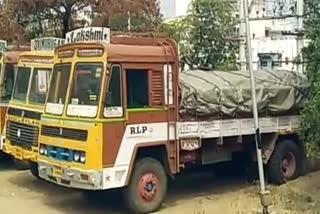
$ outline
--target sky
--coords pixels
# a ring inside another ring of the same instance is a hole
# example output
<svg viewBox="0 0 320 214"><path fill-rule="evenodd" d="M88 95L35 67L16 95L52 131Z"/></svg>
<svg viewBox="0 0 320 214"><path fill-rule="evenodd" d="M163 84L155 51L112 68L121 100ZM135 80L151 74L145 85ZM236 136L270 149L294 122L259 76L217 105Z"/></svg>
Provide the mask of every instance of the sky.
<svg viewBox="0 0 320 214"><path fill-rule="evenodd" d="M170 16L169 18L173 18L171 16L181 16L186 15L186 14L188 7L192 0L160 0L162 13L166 16ZM280 5L283 4L283 14L291 14L290 12L290 8L295 4L296 0L282 0L278 2ZM265 4L267 15L276 15L274 14L273 14L274 4L274 0L260 0L256 2L262 2L258 4ZM175 6L175 11L174 9Z"/></svg>
<svg viewBox="0 0 320 214"><path fill-rule="evenodd" d="M186 15L187 10L188 8L189 3L190 5L191 0L175 0L176 2L176 16Z"/></svg>
<svg viewBox="0 0 320 214"><path fill-rule="evenodd" d="M161 13L163 14L165 18L171 18L175 16L181 16L186 15L187 10L189 3L190 5L191 0L160 0Z"/></svg>

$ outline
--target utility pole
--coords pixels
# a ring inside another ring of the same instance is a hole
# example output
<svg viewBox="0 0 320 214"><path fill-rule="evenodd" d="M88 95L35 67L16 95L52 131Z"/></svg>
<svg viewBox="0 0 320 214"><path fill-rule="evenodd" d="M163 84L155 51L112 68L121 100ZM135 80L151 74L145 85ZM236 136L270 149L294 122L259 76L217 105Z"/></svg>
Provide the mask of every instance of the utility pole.
<svg viewBox="0 0 320 214"><path fill-rule="evenodd" d="M239 52L240 68L241 71L245 71L247 69L246 64L247 64L246 62L245 47L246 43L245 38L245 23L244 10L243 1L241 0L239 2L239 10L240 26L239 30L240 42Z"/></svg>
<svg viewBox="0 0 320 214"><path fill-rule="evenodd" d="M297 56L300 59L297 65L297 72L299 73L303 73L303 63L302 54L302 50L304 46L304 40L303 27L304 29L303 22L304 4L304 0L297 0Z"/></svg>
<svg viewBox="0 0 320 214"><path fill-rule="evenodd" d="M255 134L256 149L258 164L259 175L260 187L260 195L261 203L263 210L263 214L267 214L269 213L268 208L271 204L270 196L270 192L266 190L263 163L262 159L261 140L259 125L258 111L257 104L256 95L255 78L253 70L252 53L251 42L250 27L249 23L248 0L241 0L243 3L243 7L245 19L246 33L246 41L247 47L246 51L247 55L247 64L249 69L251 86L252 104L255 129L256 136Z"/></svg>

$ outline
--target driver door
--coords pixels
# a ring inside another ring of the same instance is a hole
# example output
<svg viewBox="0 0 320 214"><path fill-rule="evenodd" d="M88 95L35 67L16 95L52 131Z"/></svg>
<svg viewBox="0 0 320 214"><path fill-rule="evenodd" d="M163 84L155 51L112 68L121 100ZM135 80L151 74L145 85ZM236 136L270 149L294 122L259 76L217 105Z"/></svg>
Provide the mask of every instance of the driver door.
<svg viewBox="0 0 320 214"><path fill-rule="evenodd" d="M112 167L115 165L116 158L124 135L126 122L126 117L124 109L124 86L123 82L124 76L123 71L121 65L117 64L113 64L109 71L108 79L105 90L104 94L103 111L103 116L105 119L103 123L103 168Z"/></svg>

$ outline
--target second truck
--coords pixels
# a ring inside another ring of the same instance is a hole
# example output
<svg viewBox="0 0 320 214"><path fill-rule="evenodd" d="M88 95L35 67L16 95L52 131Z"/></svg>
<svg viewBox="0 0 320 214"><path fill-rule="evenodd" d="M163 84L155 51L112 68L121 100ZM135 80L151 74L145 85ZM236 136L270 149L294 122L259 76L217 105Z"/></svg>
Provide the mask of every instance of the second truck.
<svg viewBox="0 0 320 214"><path fill-rule="evenodd" d="M25 169L30 168L31 172L34 176L38 177L38 168L37 163L38 145L39 123L43 111L49 84L49 80L53 65L53 51L55 47L63 43L64 39L54 38L39 38L31 41L31 51L22 53L19 57L17 75L12 97L7 111L6 122L6 128L4 132L6 138L3 145L3 151L12 156L18 169Z"/></svg>

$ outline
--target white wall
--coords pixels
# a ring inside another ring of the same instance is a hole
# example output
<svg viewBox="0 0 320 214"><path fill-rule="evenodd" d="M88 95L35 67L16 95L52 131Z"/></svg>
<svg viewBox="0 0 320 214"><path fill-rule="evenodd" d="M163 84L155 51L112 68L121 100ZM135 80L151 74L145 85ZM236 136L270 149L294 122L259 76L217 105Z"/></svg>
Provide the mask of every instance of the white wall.
<svg viewBox="0 0 320 214"><path fill-rule="evenodd" d="M296 18L287 18L282 20L278 19L260 20L250 21L252 43L253 61L256 62L259 60L258 55L260 53L278 53L282 55L282 62L287 58L291 61L297 57L297 41L295 36L282 36L280 31L289 31L294 32L296 28L297 24ZM261 0L255 0L256 5L253 6L250 15L251 18L259 18L263 17L267 15L271 15L272 9L273 0L264 0L268 4L264 5ZM296 70L296 66L291 63L288 64L282 63L282 69ZM286 0L286 6L287 13L292 5L292 0ZM270 37L266 37L266 29L270 29ZM254 63L254 68L257 69L258 67L258 63ZM265 10L262 9L265 8Z"/></svg>
<svg viewBox="0 0 320 214"><path fill-rule="evenodd" d="M258 38L265 37L265 30L268 28L272 30L273 31L293 31L296 27L296 19L294 18L287 18L289 19L281 20L260 20L250 21L251 35L252 39L253 38L253 34L255 34L255 38Z"/></svg>

